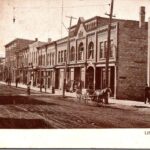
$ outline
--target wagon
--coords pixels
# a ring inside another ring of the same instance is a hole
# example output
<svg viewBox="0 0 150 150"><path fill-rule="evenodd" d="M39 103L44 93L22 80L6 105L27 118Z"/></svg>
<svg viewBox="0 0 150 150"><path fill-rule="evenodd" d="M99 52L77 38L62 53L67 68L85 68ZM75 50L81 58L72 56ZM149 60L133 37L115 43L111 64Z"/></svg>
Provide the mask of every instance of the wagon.
<svg viewBox="0 0 150 150"><path fill-rule="evenodd" d="M85 101L83 102L88 103L88 101L92 101L98 103L103 103L101 104L106 103L107 103L107 99L108 99L111 92L111 89L109 88L105 88L103 89L95 89L97 90L89 89L77 89L76 92L77 99L80 101Z"/></svg>

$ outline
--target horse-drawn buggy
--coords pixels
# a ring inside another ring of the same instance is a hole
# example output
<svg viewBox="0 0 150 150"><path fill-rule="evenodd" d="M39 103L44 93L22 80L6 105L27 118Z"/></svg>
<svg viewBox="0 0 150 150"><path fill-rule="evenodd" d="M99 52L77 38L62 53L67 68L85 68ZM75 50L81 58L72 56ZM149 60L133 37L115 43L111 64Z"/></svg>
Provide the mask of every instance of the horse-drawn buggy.
<svg viewBox="0 0 150 150"><path fill-rule="evenodd" d="M102 103L108 104L108 100L111 93L111 89L110 88L98 89L89 88L85 89L81 88L77 88L76 91L76 95L78 100L80 101L84 101L86 103L90 102L88 101L96 102L97 104L99 103L104 104Z"/></svg>

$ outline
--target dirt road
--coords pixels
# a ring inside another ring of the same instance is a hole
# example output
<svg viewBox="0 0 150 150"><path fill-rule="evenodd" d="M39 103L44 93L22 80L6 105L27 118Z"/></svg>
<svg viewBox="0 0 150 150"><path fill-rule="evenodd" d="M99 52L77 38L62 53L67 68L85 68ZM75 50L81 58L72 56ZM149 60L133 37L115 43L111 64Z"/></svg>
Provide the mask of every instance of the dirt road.
<svg viewBox="0 0 150 150"><path fill-rule="evenodd" d="M65 98L65 99L60 96L51 95L45 94L41 94L40 92L32 91L33 95L29 96L25 96L26 90L18 88L13 87L9 87L5 85L0 85L0 94L1 92L0 101L0 128L64 128L122 128L150 128L150 108L146 107L127 106L115 104L103 105L98 106L92 103L86 104L79 102L75 99L70 97Z"/></svg>

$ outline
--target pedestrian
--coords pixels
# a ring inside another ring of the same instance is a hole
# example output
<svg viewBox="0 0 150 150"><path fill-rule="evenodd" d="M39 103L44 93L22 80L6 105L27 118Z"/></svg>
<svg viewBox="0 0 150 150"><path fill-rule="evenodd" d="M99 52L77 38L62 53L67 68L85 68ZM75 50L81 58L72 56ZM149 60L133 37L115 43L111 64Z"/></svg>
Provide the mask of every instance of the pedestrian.
<svg viewBox="0 0 150 150"><path fill-rule="evenodd" d="M145 105L146 103L146 102L150 102L150 95L149 94L150 88L147 83L145 89Z"/></svg>
<svg viewBox="0 0 150 150"><path fill-rule="evenodd" d="M16 80L16 89L18 87L19 79L19 77L17 77Z"/></svg>
<svg viewBox="0 0 150 150"><path fill-rule="evenodd" d="M109 100L111 92L112 92L110 87L106 88L105 87L103 95L105 100L105 104L109 104Z"/></svg>
<svg viewBox="0 0 150 150"><path fill-rule="evenodd" d="M5 81L6 83L8 86L8 79L7 77Z"/></svg>
<svg viewBox="0 0 150 150"><path fill-rule="evenodd" d="M30 91L31 81L29 81L27 85L27 94L30 95Z"/></svg>
<svg viewBox="0 0 150 150"><path fill-rule="evenodd" d="M8 86L11 86L11 78L9 76L8 81Z"/></svg>

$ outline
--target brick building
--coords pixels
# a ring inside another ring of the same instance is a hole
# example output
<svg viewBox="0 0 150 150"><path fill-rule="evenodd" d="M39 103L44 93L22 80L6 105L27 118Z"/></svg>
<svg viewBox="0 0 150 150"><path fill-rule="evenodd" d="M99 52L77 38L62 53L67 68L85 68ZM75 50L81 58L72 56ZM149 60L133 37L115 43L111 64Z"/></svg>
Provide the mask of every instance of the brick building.
<svg viewBox="0 0 150 150"><path fill-rule="evenodd" d="M4 57L0 57L0 81L4 81L5 79L5 68L6 70L5 63L5 58Z"/></svg>
<svg viewBox="0 0 150 150"><path fill-rule="evenodd" d="M76 24L70 28L69 38L67 37L54 41L50 41L45 44L38 45L32 44L36 47L31 53L31 47L33 46L28 46L29 50L27 50L28 62L28 70L31 69L31 73L30 78L32 81L33 85L37 86L41 84L45 87L51 88L53 86L57 89L63 89L63 85L65 72L65 64L67 61L67 73L66 77L68 82L71 80L81 80L83 83L83 88L87 88L91 86L96 89L104 89L106 85L105 72L106 58L108 23L110 19L97 16L87 20L81 17ZM148 46L148 24L145 20L145 8L141 6L139 16L139 21L128 20L114 19L111 26L111 46L109 62L109 85L112 91L112 95L116 98L125 99L132 99L141 100L144 96L144 91L145 85L147 81L147 60L148 52L147 54Z"/></svg>
<svg viewBox="0 0 150 150"><path fill-rule="evenodd" d="M25 84L27 84L28 78L28 63L29 53L28 55L29 51L29 46L26 46L24 47L17 52L16 51L17 61L17 76L15 77L19 77L20 81L18 82Z"/></svg>
<svg viewBox="0 0 150 150"><path fill-rule="evenodd" d="M52 87L55 87L55 74L56 58L56 52L57 46L56 48L56 43L55 41L51 41L51 39L49 39L47 43L42 45L38 47L39 60L38 65L39 63L37 71L38 75L38 83L42 85L42 87L45 87L45 89L52 89Z"/></svg>
<svg viewBox="0 0 150 150"><path fill-rule="evenodd" d="M147 83L150 87L150 19L149 17L148 26L148 53L147 58L148 62L146 63L148 64L147 67L148 65L147 70Z"/></svg>
<svg viewBox="0 0 150 150"><path fill-rule="evenodd" d="M38 50L37 48L42 45L46 43L44 42L39 41L36 37L35 39L35 42L34 42L30 44L29 44L28 59L28 81L31 80L31 85L33 86L37 86L38 82L38 74L37 70L39 59L39 55Z"/></svg>
<svg viewBox="0 0 150 150"><path fill-rule="evenodd" d="M7 44L5 45L6 59L7 75L6 79L7 78L12 78L10 79L14 82L17 75L17 57L16 52L18 52L18 51L32 42L33 42L32 40L24 39L17 38Z"/></svg>
<svg viewBox="0 0 150 150"><path fill-rule="evenodd" d="M112 96L123 99L142 99L144 96L144 88L146 83L147 57L147 47L148 43L147 32L147 23L145 23L145 8L141 6L140 11L140 21L124 20L114 19L112 24L111 35L111 47L109 65L109 85L112 90ZM69 80L82 80L85 88L86 88L90 85L96 89L100 89L105 88L105 81L106 83L105 74L105 67L106 59L105 59L107 44L107 39L108 19L96 16L96 17L86 20L79 18L77 25L71 27L70 36L69 46L70 51L68 53L69 57L67 78ZM66 59L66 53L68 40L67 37L56 41L57 45L57 50L56 81L57 81L56 88L62 89L63 85L64 73L64 63Z"/></svg>

